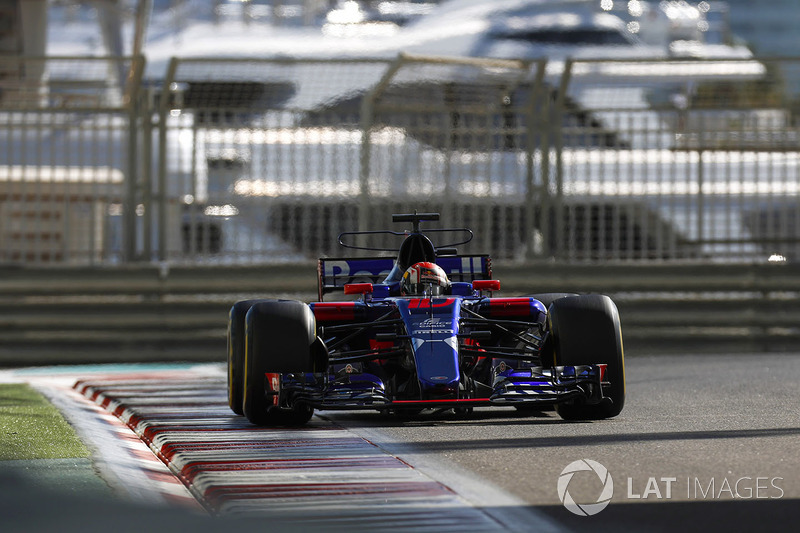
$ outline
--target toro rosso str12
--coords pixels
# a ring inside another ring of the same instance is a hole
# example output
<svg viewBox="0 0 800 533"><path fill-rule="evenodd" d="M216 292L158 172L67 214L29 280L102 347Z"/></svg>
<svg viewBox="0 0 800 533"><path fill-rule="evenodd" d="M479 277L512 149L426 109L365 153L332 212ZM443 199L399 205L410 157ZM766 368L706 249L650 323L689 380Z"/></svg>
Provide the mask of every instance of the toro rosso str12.
<svg viewBox="0 0 800 533"><path fill-rule="evenodd" d="M299 425L308 422L315 409L369 409L409 415L428 409L451 409L464 414L479 406L541 407L554 405L561 418L572 420L609 418L620 414L625 400L625 375L620 323L616 306L608 296L594 294L544 293L521 297L492 297L501 284L493 278L489 255L459 255L453 246L470 242L473 233L466 228L420 230L420 222L438 220L438 213L394 214L393 221L411 223L411 231L347 232L338 237L342 246L371 250L386 250L362 245L376 234L402 237L396 257L319 259L319 301L311 303L289 300L253 299L238 302L230 309L228 331L228 393L230 409L258 425ZM430 237L440 232L462 232L464 240L436 248ZM326 293L342 291L351 300L323 301Z"/></svg>

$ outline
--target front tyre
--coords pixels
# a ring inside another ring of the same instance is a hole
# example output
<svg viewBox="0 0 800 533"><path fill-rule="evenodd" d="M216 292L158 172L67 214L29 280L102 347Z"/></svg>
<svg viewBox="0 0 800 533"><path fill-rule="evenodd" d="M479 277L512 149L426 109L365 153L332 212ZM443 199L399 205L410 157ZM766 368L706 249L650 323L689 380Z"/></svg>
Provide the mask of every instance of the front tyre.
<svg viewBox="0 0 800 533"><path fill-rule="evenodd" d="M541 302L546 309L556 300L566 297L579 296L575 293L561 293L539 293L527 295L529 297L536 299Z"/></svg>
<svg viewBox="0 0 800 533"><path fill-rule="evenodd" d="M314 346L316 339L316 323L313 313L307 304L298 301L284 300L273 300L256 303L247 312L245 320L245 365L243 395L243 413L253 424L265 426L305 424L313 414L313 408L301 403L287 406L277 405L284 402L277 401L271 386L267 383L266 374L302 374L314 371Z"/></svg>
<svg viewBox="0 0 800 533"><path fill-rule="evenodd" d="M611 400L596 404L584 404L580 403L560 404L556 406L557 413L565 420L592 420L610 418L618 415L623 409L625 398L625 381L624 358L619 314L615 304L608 296L592 294L560 298L553 301L548 311L548 328L552 342L552 350L555 366L564 366L600 364L607 364L605 381L609 382L609 386L603 388L603 394Z"/></svg>

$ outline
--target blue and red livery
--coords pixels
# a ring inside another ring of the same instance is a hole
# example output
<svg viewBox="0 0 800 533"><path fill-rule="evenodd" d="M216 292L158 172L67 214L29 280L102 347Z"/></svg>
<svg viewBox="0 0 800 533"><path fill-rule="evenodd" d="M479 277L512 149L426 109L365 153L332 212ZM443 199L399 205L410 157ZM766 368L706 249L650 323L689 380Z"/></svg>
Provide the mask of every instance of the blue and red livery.
<svg viewBox="0 0 800 533"><path fill-rule="evenodd" d="M444 231L465 231L470 241L473 232L464 228L421 232L420 221L438 220L438 213L394 214L394 221L413 223L411 232L354 232L340 235L339 242L348 248L385 249L347 245L342 239L379 233L399 235L403 240L395 257L319 259L318 276L319 302L306 303L289 300L249 300L238 302L231 309L228 331L228 375L229 403L233 411L260 425L301 424L309 420L315 409L368 409L409 414L426 409L452 409L462 414L479 406L552 407L565 419L599 419L617 416L624 406L625 390L621 331L616 307L608 296L550 292L514 297L493 297L501 283L493 279L489 255L458 255L453 248L434 246L428 234ZM399 281L407 267L422 261L437 263L451 280L447 295L402 295ZM354 299L334 302L324 301L325 295L340 291Z"/></svg>

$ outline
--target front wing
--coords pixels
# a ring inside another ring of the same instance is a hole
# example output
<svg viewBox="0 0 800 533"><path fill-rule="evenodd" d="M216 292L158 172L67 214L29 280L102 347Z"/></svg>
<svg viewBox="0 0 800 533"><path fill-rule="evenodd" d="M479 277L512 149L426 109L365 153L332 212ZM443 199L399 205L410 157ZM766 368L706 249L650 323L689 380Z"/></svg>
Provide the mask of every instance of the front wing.
<svg viewBox="0 0 800 533"><path fill-rule="evenodd" d="M596 404L608 399L603 396L602 389L609 384L603 381L607 365L592 365L560 366L550 368L536 367L520 370L507 370L498 374L488 396L472 397L468 394L461 398L421 399L392 398L379 378L371 374L351 374L335 379L325 376L321 378L312 374L282 375L280 397L289 405L304 403L320 410L335 410L415 408L441 408L494 406L549 405L572 401L588 404Z"/></svg>

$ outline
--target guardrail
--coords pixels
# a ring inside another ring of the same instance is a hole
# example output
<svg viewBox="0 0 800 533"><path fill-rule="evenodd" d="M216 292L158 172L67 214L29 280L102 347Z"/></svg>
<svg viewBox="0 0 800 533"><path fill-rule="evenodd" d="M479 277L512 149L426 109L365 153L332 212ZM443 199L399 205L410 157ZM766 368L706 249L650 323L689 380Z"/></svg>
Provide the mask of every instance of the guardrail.
<svg viewBox="0 0 800 533"><path fill-rule="evenodd" d="M316 264L304 263L249 267L188 267L157 265L73 269L51 268L0 268L0 365L26 365L86 362L199 361L224 361L227 311L235 300L254 297L285 297L311 301L316 297ZM800 266L791 264L712 265L691 263L675 265L578 264L496 262L494 271L507 295L554 291L599 292L613 296L620 310L627 355L664 353L800 351Z"/></svg>

